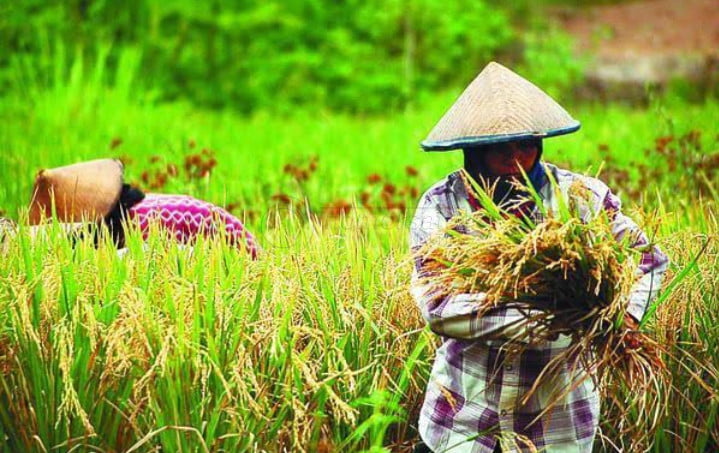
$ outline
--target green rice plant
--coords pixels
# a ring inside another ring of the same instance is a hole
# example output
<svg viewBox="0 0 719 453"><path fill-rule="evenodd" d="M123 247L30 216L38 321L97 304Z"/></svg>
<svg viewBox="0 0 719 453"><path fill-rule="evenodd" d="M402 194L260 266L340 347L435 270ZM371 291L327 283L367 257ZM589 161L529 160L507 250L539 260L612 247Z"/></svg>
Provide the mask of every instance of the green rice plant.
<svg viewBox="0 0 719 453"><path fill-rule="evenodd" d="M405 228L393 221L354 213L331 223L306 222L290 217L271 226L260 237L264 252L257 263L219 241L202 241L189 248L167 243L160 234L151 234L146 243L135 231L128 236L128 251L120 257L107 242L96 248L89 237L71 240L58 225L33 238L26 228L7 242L0 269L0 451L14 451L150 451L154 449L196 451L225 449L239 451L359 451L371 448L403 451L416 437L413 428L426 381L434 345L405 290L410 272L405 255ZM655 318L644 327L671 353L661 355L673 383L658 418L651 451L712 451L717 444L716 399L716 379L717 319L716 241L712 240L691 271L656 309ZM704 243L718 233L713 204L697 205L692 213L658 213L665 218L659 237L674 263L667 280L671 281L691 263ZM646 415L636 410L624 411L606 404L603 434L615 444L628 443L616 429L635 424ZM623 384L613 396L621 402L638 393L636 385Z"/></svg>
<svg viewBox="0 0 719 453"><path fill-rule="evenodd" d="M399 239L405 232L391 223L374 224L368 218L348 217L327 225L286 219L263 238L266 245L261 259L256 261L219 241L202 240L190 247L166 242L160 232L153 232L145 243L136 230L128 236L128 251L120 256L108 241L96 248L89 237L72 242L59 227L33 238L25 227L9 242L0 267L0 384L2 451L156 451L331 451L350 437L356 451L383 442L406 445L413 433L393 426L417 408L404 408L405 397L417 404L428 368L423 356L430 344L416 341L421 332L419 319L406 289L410 267ZM390 394L391 421L381 430L356 431L366 421L373 427L380 402L365 403L367 395Z"/></svg>
<svg viewBox="0 0 719 453"><path fill-rule="evenodd" d="M217 165L201 180L172 179L159 191L187 193L224 206L230 206L256 230L266 227L267 215L279 204L272 196L286 194L303 208L306 200L315 214L339 199L352 203L368 188L367 176L376 174L400 187L410 183L419 188L428 187L436 178L461 165L461 154L430 156L419 151L418 144L456 96L457 92L442 93L408 111L385 116L360 117L308 109L275 116L260 112L251 116L199 109L183 103L156 103L151 90L138 83L137 61L145 55L139 49L98 47L98 59L88 59L59 43L56 50L48 49L48 72L59 72L50 85L30 83L43 89L7 92L0 95L0 176L0 210L7 216L18 219L18 211L29 202L34 177L38 170L95 158L114 157L124 158L128 182L140 184L145 190L154 191L141 181L143 173L173 165L181 170L184 160L204 149L213 150ZM606 159L608 168L614 169L623 193L654 193L657 182L643 180L638 164L664 168L665 157L640 151L651 146L657 137L672 135L679 137L694 129L701 130L702 151L709 153L716 150L716 127L714 120L719 114L719 103L710 99L698 105L663 99L654 108L630 108L614 105L571 105L572 114L582 121L582 132L547 140L544 156L551 162L570 163L572 168L596 168ZM300 182L282 171L286 165L303 165L317 156L317 171L309 180ZM672 171L680 185L685 176L680 165ZM411 180L403 169L410 164L418 172ZM117 64L108 65L109 53L117 53ZM675 184L662 184L662 193L666 191ZM686 188L683 199L695 195ZM655 203L651 195L643 203ZM413 199L404 203L411 208Z"/></svg>
<svg viewBox="0 0 719 453"><path fill-rule="evenodd" d="M663 357L672 382L663 410L658 415L659 428L654 435L652 448L654 452L673 451L700 452L715 451L719 446L719 422L717 418L717 389L719 385L719 371L716 360L716 352L719 348L717 337L719 280L715 272L719 267L719 253L717 247L717 223L714 203L700 203L692 213L691 223L687 224L681 218L688 213L660 212L665 219L662 246L673 259L667 279L676 286L662 301L658 300L652 306L655 315L648 317L648 326L667 353ZM635 424L640 415L633 411L622 413L612 406L608 420L622 420L625 425ZM604 423L603 428L605 435L620 446L628 444L614 423ZM616 389L616 398L625 398L636 389L629 386Z"/></svg>
<svg viewBox="0 0 719 453"><path fill-rule="evenodd" d="M270 450L308 436L303 423L312 424L307 448L358 450L382 444L399 450L410 443L433 349L429 334L416 332L420 325L413 305L404 295L408 274L404 263L407 223L387 220L381 207L371 214L351 201L368 188L367 176L376 174L400 187L409 182L421 188L460 165L461 155L427 156L416 145L457 94L449 91L411 110L385 117L357 117L307 109L276 117L261 112L251 116L201 110L181 103L159 104L133 80L140 52L126 47L114 71L71 56L73 49L58 49L57 61L47 60L51 71L71 70L45 89L3 94L0 100L0 214L21 219L37 169L98 157L126 157L128 181L139 182L144 171L181 162L202 148L213 150L218 165L198 181L171 180L163 191L194 194L224 206L237 205L265 248L264 266L246 262L233 250L211 241L192 252L168 247L152 235L147 246L133 234L126 257L118 258L112 248L68 241L64 234L33 241L27 232L0 248L0 368L3 374L0 451L67 449L177 449L179 439L195 448ZM716 152L716 100L691 105L665 99L648 109L606 105L576 105L570 109L582 122L582 132L552 139L544 149L547 160L569 163L572 168L597 168L603 159L613 169L624 199L661 212L661 238L674 263L666 280L691 269L654 313L657 320L672 314L674 332L683 340L672 354L680 359L687 351L703 362L701 367L662 354L674 386L660 419L652 452L717 450L716 401L694 375L713 388L719 387L710 370L717 350L715 239L692 267L688 267L708 238L716 236L716 201L672 185L688 176L681 165L658 164L665 157L636 151L651 147L658 136L682 136L694 129L703 130L701 152ZM86 434L82 414L65 383L60 357L76 356L68 373L85 387L72 386L97 435ZM314 218L339 197L352 207L350 217L337 222ZM301 183L281 172L286 164L303 165L318 156L315 176ZM179 383L188 373L195 381L217 369L207 380L212 396ZM357 420L335 422L339 404L327 388L350 407ZM641 175L636 163L666 171L662 184ZM272 196L283 193L295 199L295 206L278 212ZM295 383L307 382L318 362L315 393ZM290 346L302 352L312 366L303 372ZM402 370L419 339L413 372ZM204 402L210 407L202 414L184 410ZM609 423L602 429L611 439L618 439ZM410 180L404 169L410 164L418 175ZM173 403L161 399L188 390ZM374 392L388 391L391 397L374 399ZM708 189L719 187L707 171ZM313 328L296 334L297 325ZM656 329L651 318L643 329ZM108 88L100 79L115 80ZM292 217L298 211L305 220Z"/></svg>

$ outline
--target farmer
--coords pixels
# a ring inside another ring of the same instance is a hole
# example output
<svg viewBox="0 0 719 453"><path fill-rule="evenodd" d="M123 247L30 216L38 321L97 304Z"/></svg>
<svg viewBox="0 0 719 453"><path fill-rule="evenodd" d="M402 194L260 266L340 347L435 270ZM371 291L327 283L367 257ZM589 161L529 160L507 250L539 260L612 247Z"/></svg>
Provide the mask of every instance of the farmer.
<svg viewBox="0 0 719 453"><path fill-rule="evenodd" d="M253 258L257 257L258 247L252 234L246 230L241 221L225 210L210 203L184 195L145 194L141 190L124 183L122 162L112 159L100 159L47 170L41 170L36 177L29 213L29 224L39 226L55 212L58 221L68 224L82 222L103 222L108 228L118 249L125 246L125 229L129 224L138 227L146 240L152 225L156 225L176 240L183 243L192 243L198 235L215 235L222 229L228 241L237 247L250 253Z"/></svg>
<svg viewBox="0 0 719 453"><path fill-rule="evenodd" d="M554 382L567 382L567 392L553 409L534 421L548 405L548 390L542 387L533 392L527 401L523 400L545 366L570 344L570 337L561 335L528 344L519 353L509 354L510 336L516 336L517 323L525 317L517 308L499 307L482 317L477 316L478 303L485 297L484 293L449 295L431 291L423 281L423 261L418 257L412 280L411 292L430 328L443 340L437 351L419 420L419 431L423 442L415 447L416 452L457 452L488 453L519 448L525 452L521 439L528 439L540 452L591 452L599 417L599 396L591 379L578 380L566 366ZM542 162L543 138L575 132L581 126L561 106L533 84L499 64L492 62L486 66L441 119L421 145L427 151L463 150L465 173L458 170L439 181L422 196L411 226L411 248L416 251L460 211L475 211L481 208L463 175L468 173L477 183L493 190L494 201L539 217L533 203L517 201L522 192L512 182L523 181L519 167L523 169L546 206L553 207L556 198L546 175L551 172L563 193L578 180L589 190L593 212L607 211L612 218L613 234L618 238L630 234L637 238L635 246L647 245L647 239L634 222L621 213L619 199L599 180L570 172ZM649 300L656 294L669 260L656 247L643 253L624 318L625 327L634 330L643 316ZM515 436L516 443L500 443L497 439ZM573 389L571 382L582 382Z"/></svg>

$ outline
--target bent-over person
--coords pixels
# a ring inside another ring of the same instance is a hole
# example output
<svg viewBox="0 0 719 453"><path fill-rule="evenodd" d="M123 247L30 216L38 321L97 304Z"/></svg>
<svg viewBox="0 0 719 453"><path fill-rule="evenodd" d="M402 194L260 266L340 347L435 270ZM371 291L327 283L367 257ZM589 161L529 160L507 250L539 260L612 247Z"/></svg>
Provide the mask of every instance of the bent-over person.
<svg viewBox="0 0 719 453"><path fill-rule="evenodd" d="M137 188L125 183L123 177L124 167L120 161L112 159L99 159L41 171L36 176L29 212L29 225L41 225L54 214L60 223L100 222L107 226L117 247L125 247L125 228L129 225L139 228L145 240L154 225L173 239L183 243L192 244L199 235L213 236L222 232L229 243L257 258L258 249L256 240L239 219L224 209L208 202L185 195L171 195L151 193L146 194Z"/></svg>

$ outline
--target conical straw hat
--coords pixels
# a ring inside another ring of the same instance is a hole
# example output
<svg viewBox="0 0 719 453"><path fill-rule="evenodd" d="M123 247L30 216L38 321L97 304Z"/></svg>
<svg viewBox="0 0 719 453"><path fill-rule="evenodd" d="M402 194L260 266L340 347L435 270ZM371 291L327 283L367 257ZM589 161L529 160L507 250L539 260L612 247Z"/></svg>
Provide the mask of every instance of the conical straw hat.
<svg viewBox="0 0 719 453"><path fill-rule="evenodd" d="M538 87L507 68L495 62L490 62L466 89L440 120L421 145L426 151L437 151L468 148L481 145L532 138L543 138L573 132L580 128L580 123L571 117L568 112Z"/></svg>
<svg viewBox="0 0 719 453"><path fill-rule="evenodd" d="M118 201L121 193L123 181L123 165L119 160L109 159L101 159L50 169L41 170L37 175L34 186L29 215L30 224L35 225L52 216L53 204L59 221L64 222L96 221L106 216Z"/></svg>

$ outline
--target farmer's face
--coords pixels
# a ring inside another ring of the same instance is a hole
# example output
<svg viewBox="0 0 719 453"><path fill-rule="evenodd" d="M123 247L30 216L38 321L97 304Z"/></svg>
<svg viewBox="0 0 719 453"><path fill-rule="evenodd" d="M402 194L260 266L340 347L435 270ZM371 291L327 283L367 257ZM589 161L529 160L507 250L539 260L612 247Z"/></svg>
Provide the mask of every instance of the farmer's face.
<svg viewBox="0 0 719 453"><path fill-rule="evenodd" d="M538 147L536 141L528 140L495 144L488 147L482 154L484 170L492 176L520 176L519 166L527 173L532 169L538 154Z"/></svg>

